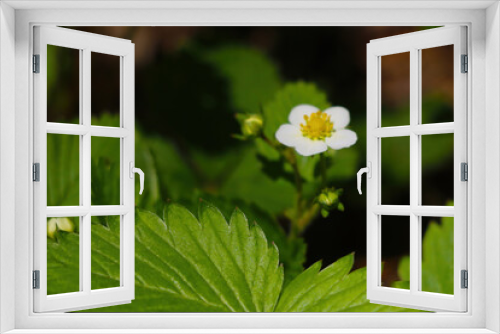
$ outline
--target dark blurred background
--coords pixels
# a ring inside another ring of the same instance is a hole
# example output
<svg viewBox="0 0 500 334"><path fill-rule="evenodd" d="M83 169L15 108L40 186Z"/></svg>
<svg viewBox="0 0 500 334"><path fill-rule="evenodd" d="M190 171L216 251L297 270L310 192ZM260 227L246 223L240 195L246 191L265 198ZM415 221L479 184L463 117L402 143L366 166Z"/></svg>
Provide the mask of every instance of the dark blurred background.
<svg viewBox="0 0 500 334"><path fill-rule="evenodd" d="M351 252L356 252L356 267L365 267L366 237L366 197L356 191L356 171L365 166L366 142L366 45L370 40L417 31L423 27L70 27L79 30L131 40L135 45L135 105L136 127L144 133L169 140L195 174L195 182L185 182L188 191L199 189L212 194L225 195L222 177L230 173L233 162L224 162L222 157L227 151L236 153L247 144L230 137L241 130L233 115L246 107L233 101L227 77L214 63L224 61L224 54L212 57L214 51L227 46L256 52L273 65L281 82L298 81L313 82L326 93L331 104L347 107L351 114L351 128L359 135L358 143L351 150L349 167L344 167L335 182L335 187L345 189L341 199L345 206L345 212L334 211L327 219L320 218L303 234L308 247L306 267L321 258L326 265ZM447 47L424 51L422 63L423 97L422 123L453 121L453 73L451 69L453 50ZM423 182L422 197L423 204L442 205L453 199L452 157L453 135L437 135L422 139ZM382 58L382 102L383 126L409 124L409 55L401 54ZM382 141L382 204L409 204L409 138L389 138ZM97 120L101 114L117 114L119 106L119 60L112 56L92 54L92 116ZM48 110L48 121L73 122L78 116L73 106L78 105L78 80L59 80L74 73L78 66L78 53L59 57L59 70L48 78L54 87L51 106ZM399 258L409 252L409 224L402 224L400 229L386 229L383 239L384 247L385 281L390 282L397 279L396 269ZM208 164L225 164L215 177L205 171L200 159L192 158L197 154L204 156ZM241 76L252 75L253 68L241 69ZM257 83L247 91L262 88L267 83Z"/></svg>

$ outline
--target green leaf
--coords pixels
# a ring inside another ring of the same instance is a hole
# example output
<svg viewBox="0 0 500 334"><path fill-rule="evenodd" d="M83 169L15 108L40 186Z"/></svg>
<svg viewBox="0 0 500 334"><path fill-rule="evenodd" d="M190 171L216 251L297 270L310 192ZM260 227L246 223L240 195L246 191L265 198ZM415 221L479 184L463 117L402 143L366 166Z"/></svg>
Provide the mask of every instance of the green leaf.
<svg viewBox="0 0 500 334"><path fill-rule="evenodd" d="M215 205L222 213L227 220L230 220L231 216L236 208L244 212L250 223L255 223L261 227L270 245L274 244L278 247L280 262L284 267L285 285L303 271L303 265L306 259L306 250L307 246L302 238L288 238L288 237L276 218L255 205L240 199L230 199L223 197L200 192L196 192L191 201L182 202L193 211L201 198Z"/></svg>
<svg viewBox="0 0 500 334"><path fill-rule="evenodd" d="M454 221L452 217L445 217L441 219L441 224L432 221L429 225L423 241L422 268L422 291L450 294L454 293L453 289L454 285L453 275L454 261L454 243Z"/></svg>
<svg viewBox="0 0 500 334"><path fill-rule="evenodd" d="M422 257L422 291L449 294L453 294L453 276L454 256L453 252L454 222L452 217L445 217L441 219L441 225L434 220L429 224L423 240ZM401 259L398 268L398 274L401 280L393 283L393 287L409 288L410 273L409 264L410 258L406 256Z"/></svg>
<svg viewBox="0 0 500 334"><path fill-rule="evenodd" d="M278 89L280 85L280 80L276 66L267 56L257 49L236 45L234 46L223 46L206 52L203 56L204 59L218 70L219 74L227 79L231 103L239 112L252 113L258 112L262 104L272 98L274 94Z"/></svg>
<svg viewBox="0 0 500 334"><path fill-rule="evenodd" d="M244 151L243 149L239 151L238 160L233 167L232 173L226 174L224 183L219 190L220 193L229 198L244 199L246 202L255 204L262 209L272 214L278 214L294 206L296 189L292 183L282 178L275 180L262 172L262 163L257 156L257 152L255 148L249 148Z"/></svg>
<svg viewBox="0 0 500 334"><path fill-rule="evenodd" d="M193 191L196 187L196 178L193 171L184 160L176 147L172 142L160 137L148 137L144 135L139 131L136 131L136 142L135 147L136 159L135 165L143 170L145 174L145 190L142 196L138 194L139 184L139 178L136 178L136 205L142 209L157 210L157 206L167 199L176 200L190 196Z"/></svg>
<svg viewBox="0 0 500 334"><path fill-rule="evenodd" d="M372 304L366 299L366 268L359 269L350 273L354 260L354 255L350 254L340 259L324 269L320 271L321 267L321 262L317 262L310 267L294 279L284 290L277 305L276 312L385 312L393 312L412 311L410 310L401 308Z"/></svg>
<svg viewBox="0 0 500 334"><path fill-rule="evenodd" d="M47 136L47 206L56 206L79 205L79 140L78 136L49 134Z"/></svg>
<svg viewBox="0 0 500 334"><path fill-rule="evenodd" d="M242 211L234 210L229 225L217 208L205 202L200 202L198 219L186 209L176 204L170 204L165 209L163 219L148 211L136 210L136 299L130 304L96 310L102 312L268 312L275 308L283 282L283 267L279 266L279 256L277 247L269 246L266 238L261 228L254 224L249 225ZM92 265L92 275L108 276L111 281L119 282L119 264L109 261L104 264L107 248L114 249L119 246L119 232L102 225L92 225L92 240L98 240L103 259L97 259L99 265ZM64 289L64 285L79 281L77 276L70 278L63 276L69 268L78 266L78 261L56 262L48 278L60 282L57 289ZM63 239L60 244L51 243L48 248L49 258L55 257L64 258L66 249L78 247L77 235L73 233L72 242Z"/></svg>
<svg viewBox="0 0 500 334"><path fill-rule="evenodd" d="M329 108L330 104L325 93L317 88L315 84L300 81L293 83L289 83L277 92L272 100L264 104L263 110L264 120L264 132L267 137L273 140L275 139L275 134L280 125L288 123L288 116L292 108L300 104L310 104L315 106L322 110Z"/></svg>

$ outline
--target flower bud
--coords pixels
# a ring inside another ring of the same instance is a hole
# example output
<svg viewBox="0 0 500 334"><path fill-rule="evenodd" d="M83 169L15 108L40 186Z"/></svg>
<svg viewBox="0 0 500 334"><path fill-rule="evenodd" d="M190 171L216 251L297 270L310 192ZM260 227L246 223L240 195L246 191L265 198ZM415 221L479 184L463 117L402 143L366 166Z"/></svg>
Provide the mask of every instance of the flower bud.
<svg viewBox="0 0 500 334"><path fill-rule="evenodd" d="M341 189L337 189L333 188L327 188L323 189L319 196L317 198L317 202L320 204L322 216L326 218L329 214L333 210L337 209L342 212L344 208L342 203L340 202L339 197L343 190Z"/></svg>
<svg viewBox="0 0 500 334"><path fill-rule="evenodd" d="M318 202L322 205L326 206L330 206L334 203L333 202L329 197L329 195L325 193L321 193L319 197L318 198Z"/></svg>
<svg viewBox="0 0 500 334"><path fill-rule="evenodd" d="M72 221L70 219L61 217L61 218L50 218L47 224L47 235L54 240L57 230L59 230L67 232L73 232L74 230L74 225Z"/></svg>
<svg viewBox="0 0 500 334"><path fill-rule="evenodd" d="M242 134L246 137L250 137L257 136L260 132L262 128L263 124L263 120L261 116L257 114L251 114L249 115L241 121L241 128Z"/></svg>

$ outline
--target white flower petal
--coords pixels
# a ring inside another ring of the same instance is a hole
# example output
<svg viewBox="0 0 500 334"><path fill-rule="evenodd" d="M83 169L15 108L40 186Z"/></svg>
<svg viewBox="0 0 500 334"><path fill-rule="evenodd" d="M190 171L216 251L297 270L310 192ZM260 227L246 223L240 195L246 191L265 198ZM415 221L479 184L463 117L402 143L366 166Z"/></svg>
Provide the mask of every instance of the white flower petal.
<svg viewBox="0 0 500 334"><path fill-rule="evenodd" d="M349 112L346 108L342 107L331 107L327 109L323 111L323 112L327 113L330 117L330 119L333 123L333 127L335 130L339 130L344 128L349 124L350 120L350 116Z"/></svg>
<svg viewBox="0 0 500 334"><path fill-rule="evenodd" d="M303 104L297 106L292 109L289 115L289 122L294 125L298 126L305 121L304 118L305 115L310 115L310 114L319 110L317 107L311 105Z"/></svg>
<svg viewBox="0 0 500 334"><path fill-rule="evenodd" d="M312 140L308 138L304 137L302 137L303 139L297 144L295 148L297 152L298 153L303 156L309 156L321 153L327 150L329 148L328 147L324 141L318 140Z"/></svg>
<svg viewBox="0 0 500 334"><path fill-rule="evenodd" d="M277 140L281 143L287 146L291 147L295 147L300 140L304 138L300 129L296 126L288 124L285 124L280 126L275 135Z"/></svg>
<svg viewBox="0 0 500 334"><path fill-rule="evenodd" d="M345 129L337 131L335 131L332 135L332 136L325 139L326 144L333 149L338 150L340 149L349 147L355 144L357 140L357 136L355 132L351 130Z"/></svg>

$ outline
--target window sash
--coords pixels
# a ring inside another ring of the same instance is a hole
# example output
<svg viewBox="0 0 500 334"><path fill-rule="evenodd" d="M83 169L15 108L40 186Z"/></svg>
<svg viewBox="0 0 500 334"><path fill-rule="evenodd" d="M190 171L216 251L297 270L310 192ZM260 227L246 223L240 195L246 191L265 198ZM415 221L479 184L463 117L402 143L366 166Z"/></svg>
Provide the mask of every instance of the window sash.
<svg viewBox="0 0 500 334"><path fill-rule="evenodd" d="M461 73L461 54L466 54L466 28L457 26L433 29L371 41L367 47L367 161L372 167L372 177L367 180L367 296L370 302L428 310L467 311L467 290L461 288L460 271L467 268L467 182L460 182L460 163L467 162L466 121L467 99L467 75ZM420 220L422 216L454 217L454 296L421 291L421 233ZM421 49L431 48L454 44L454 122L430 124L421 124L421 80L420 69ZM454 133L454 207L421 205L421 135L437 134ZM381 127L381 56L410 51L410 122L409 126ZM382 247L381 220L382 215L398 215L410 217L410 290L381 287L381 251ZM381 137L410 137L410 206L381 205Z"/></svg>
<svg viewBox="0 0 500 334"><path fill-rule="evenodd" d="M34 184L34 270L40 270L40 289L34 289L34 312L62 311L71 311L130 302L134 296L134 180L130 177L129 168L134 165L134 47L130 41L56 27L38 26L34 32L34 54L40 54L40 73L33 74L34 86L34 161L40 163L40 181ZM47 45L52 45L80 50L80 124L47 123ZM80 291L47 296L47 217L80 217L79 267ZM71 206L47 207L47 133L79 136L80 176L80 206ZM91 125L90 93L91 89L90 73L91 67L91 52L104 53L120 57L120 127L116 128ZM120 286L115 288L92 290L91 283L91 216L103 216L105 215L120 215ZM120 205L91 205L91 137L107 137L120 138Z"/></svg>

